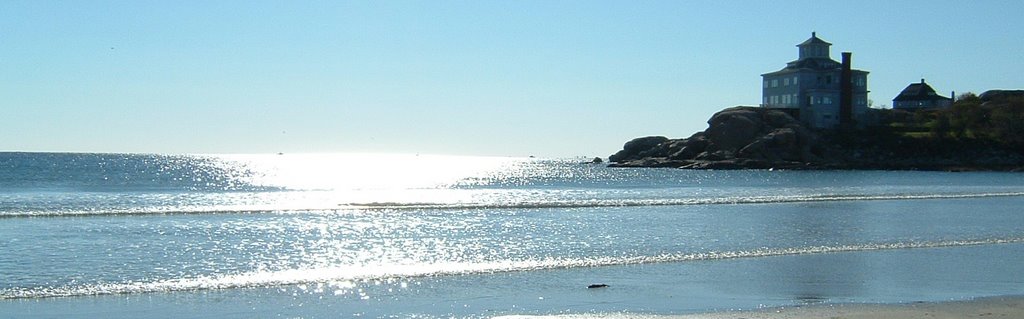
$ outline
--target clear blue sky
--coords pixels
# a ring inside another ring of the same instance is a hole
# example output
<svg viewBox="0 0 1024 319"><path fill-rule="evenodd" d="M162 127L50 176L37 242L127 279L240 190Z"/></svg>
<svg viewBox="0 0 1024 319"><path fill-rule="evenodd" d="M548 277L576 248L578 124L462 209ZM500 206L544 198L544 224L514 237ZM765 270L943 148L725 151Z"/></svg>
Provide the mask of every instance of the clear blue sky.
<svg viewBox="0 0 1024 319"><path fill-rule="evenodd" d="M843 51L853 51L854 68L870 71L869 87L874 105L889 105L899 90L923 77L941 93L1024 88L1024 18L1024 1L856 1L708 1L184 1L26 1L0 0L0 151L30 151L197 153L375 152L521 156L608 156L631 138L648 135L684 137L706 128L706 121L717 109L760 103L760 74L780 69L797 56L796 46L814 32L831 43L834 60Z"/></svg>

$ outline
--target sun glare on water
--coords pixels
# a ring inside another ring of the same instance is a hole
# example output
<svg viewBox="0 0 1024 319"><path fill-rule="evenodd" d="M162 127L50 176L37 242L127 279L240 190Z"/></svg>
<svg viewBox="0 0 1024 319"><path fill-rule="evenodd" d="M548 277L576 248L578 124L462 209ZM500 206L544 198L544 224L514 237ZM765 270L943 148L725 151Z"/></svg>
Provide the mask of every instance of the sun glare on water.
<svg viewBox="0 0 1024 319"><path fill-rule="evenodd" d="M538 200L538 192L508 188L532 180L539 176L558 176L563 169L552 161L528 158L400 154L260 154L256 155L215 155L196 157L211 166L198 168L217 173L223 184L232 186L225 192L196 196L216 199L212 202L197 201L201 207L176 205L171 210L257 211L299 211L403 207L476 207L508 203L520 203Z"/></svg>
<svg viewBox="0 0 1024 319"><path fill-rule="evenodd" d="M457 184L469 178L483 178L529 160L520 158L393 154L286 154L284 155L251 155L223 156L224 159L240 163L254 173L252 183L256 185L282 188L292 190L326 190L336 191L359 190L368 191L377 190L384 191L446 188Z"/></svg>

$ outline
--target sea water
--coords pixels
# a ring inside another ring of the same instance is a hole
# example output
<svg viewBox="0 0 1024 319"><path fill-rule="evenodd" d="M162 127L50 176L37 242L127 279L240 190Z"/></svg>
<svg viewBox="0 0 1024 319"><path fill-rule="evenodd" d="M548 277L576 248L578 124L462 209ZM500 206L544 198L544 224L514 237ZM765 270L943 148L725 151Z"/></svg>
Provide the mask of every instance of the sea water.
<svg viewBox="0 0 1024 319"><path fill-rule="evenodd" d="M376 154L192 155L0 153L0 317L303 317L481 318L520 315L585 314L673 314L820 303L937 301L1024 293L1024 174L984 172L970 173L863 171L705 171L609 168L576 160Z"/></svg>

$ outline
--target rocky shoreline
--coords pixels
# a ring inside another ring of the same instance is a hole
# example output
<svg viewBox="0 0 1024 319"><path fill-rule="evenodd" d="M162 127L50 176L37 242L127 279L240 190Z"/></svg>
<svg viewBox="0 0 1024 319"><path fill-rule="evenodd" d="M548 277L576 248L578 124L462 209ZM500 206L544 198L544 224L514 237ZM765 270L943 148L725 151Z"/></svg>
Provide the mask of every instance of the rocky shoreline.
<svg viewBox="0 0 1024 319"><path fill-rule="evenodd" d="M831 170L926 170L951 171L1024 171L1024 155L1020 151L986 141L930 139L914 138L892 133L883 127L870 127L858 129L818 131L810 129L785 112L766 108L738 106L715 113L708 122L708 129L686 138L672 139L661 136L640 137L625 143L622 150L609 157L610 167L667 167L672 168L729 170L744 169Z"/></svg>

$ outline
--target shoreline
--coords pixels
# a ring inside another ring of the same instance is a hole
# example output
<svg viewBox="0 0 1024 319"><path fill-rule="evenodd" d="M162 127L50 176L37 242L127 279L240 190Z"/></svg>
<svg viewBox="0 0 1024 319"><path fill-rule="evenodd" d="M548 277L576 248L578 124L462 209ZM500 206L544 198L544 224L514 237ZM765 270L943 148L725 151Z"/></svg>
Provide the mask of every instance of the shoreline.
<svg viewBox="0 0 1024 319"><path fill-rule="evenodd" d="M251 288L180 291L59 298L0 300L1 317L108 318L154 317L173 307L178 317L217 318L244 318L264 316L330 318L359 315L367 318L414 316L425 318L581 319L586 318L630 319L881 318L1024 318L1024 296L1019 288L1021 265L1004 261L1024 253L1024 243L927 249L883 250L694 262L627 265L457 276L424 277L419 279L283 285ZM608 287L589 290L584 284L607 283Z"/></svg>
<svg viewBox="0 0 1024 319"><path fill-rule="evenodd" d="M675 316L671 318L686 319L718 319L735 318L758 319L774 319L787 318L791 319L816 318L870 319L879 318L903 318L907 319L924 318L940 319L947 318L987 317L1000 318L1024 318L1024 296L1007 295L977 298L973 299L936 302L917 302L890 304L829 304L805 306L768 308L748 311L731 311Z"/></svg>
<svg viewBox="0 0 1024 319"><path fill-rule="evenodd" d="M772 163L738 160L733 159L717 161L683 160L674 160L651 158L622 162L613 162L604 166L611 168L668 168L688 170L767 170L790 171L913 171L936 172L994 172L1017 173L1024 172L1024 167L1016 166L996 165L992 166L959 164L955 165L936 164L914 165L893 165L854 163L818 163L800 162Z"/></svg>
<svg viewBox="0 0 1024 319"><path fill-rule="evenodd" d="M982 318L1024 318L1024 296L1014 295L1004 295L970 299L935 302L883 303L846 304L842 303L800 306L771 307L754 310L743 310L674 315L628 313L578 314L539 316L500 316L494 318L507 319L573 319L594 318L617 319L800 319L823 318L862 319L900 318L905 319L947 319L977 317Z"/></svg>

